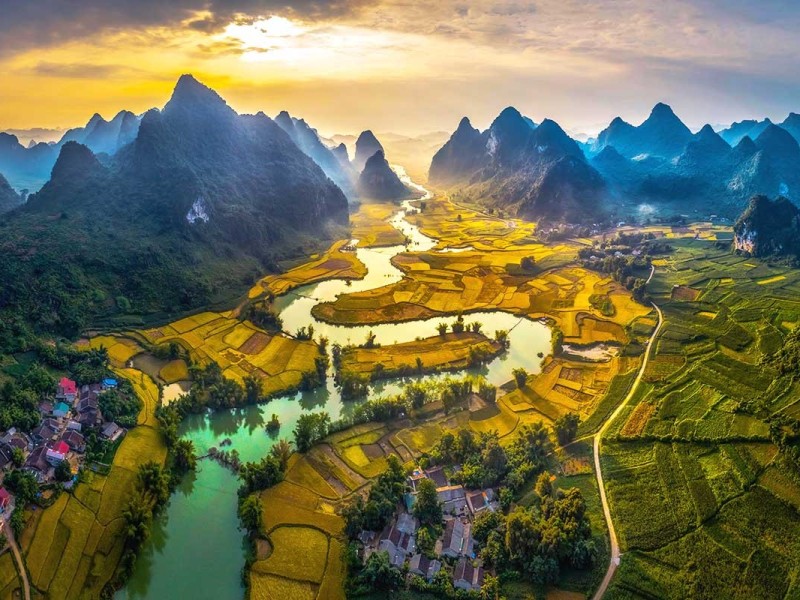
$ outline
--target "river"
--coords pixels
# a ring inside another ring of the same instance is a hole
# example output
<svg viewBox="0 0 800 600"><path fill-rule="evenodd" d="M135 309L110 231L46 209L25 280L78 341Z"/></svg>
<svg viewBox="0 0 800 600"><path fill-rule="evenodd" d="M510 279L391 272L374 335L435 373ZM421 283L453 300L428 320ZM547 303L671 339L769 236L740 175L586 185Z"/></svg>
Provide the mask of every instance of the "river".
<svg viewBox="0 0 800 600"><path fill-rule="evenodd" d="M213 461L202 460L196 473L189 474L174 493L167 508L153 528L153 533L140 556L128 585L116 595L117 600L183 598L225 600L241 600L244 592L239 575L244 563L244 536L238 527L236 490L239 485L234 475ZM367 277L358 281L331 280L302 287L277 299L275 305L288 333L313 324L316 336L325 335L331 343L362 343L371 330L380 344L398 343L434 335L439 322L453 323L454 317L367 326L337 326L315 320L310 311L318 302L334 300L339 294L372 289L394 283L402 278L402 272L391 264L391 258L404 250L423 251L434 249L437 242L423 234L404 217L411 206L406 201L390 222L410 240L408 246L357 249L357 256L368 268ZM258 460L266 454L279 437L291 438L297 420L303 412L324 410L335 420L352 410L353 402L343 402L330 376L325 386L313 391L283 396L263 405L188 417L181 425L181 436L193 441L197 454L202 455L228 437L244 461ZM513 368L523 367L531 373L539 373L541 360L537 355L550 353L550 329L542 323L502 312L479 312L465 316L467 322L479 320L488 336L500 329L509 330L510 350L487 365L469 372L483 375L491 383L498 385L511 380ZM370 395L399 393L404 383L399 380L391 380L373 385ZM263 428L273 413L279 416L281 427L279 434L270 437ZM403 180L425 194L424 199L430 199L430 193L410 181L401 168L395 168Z"/></svg>

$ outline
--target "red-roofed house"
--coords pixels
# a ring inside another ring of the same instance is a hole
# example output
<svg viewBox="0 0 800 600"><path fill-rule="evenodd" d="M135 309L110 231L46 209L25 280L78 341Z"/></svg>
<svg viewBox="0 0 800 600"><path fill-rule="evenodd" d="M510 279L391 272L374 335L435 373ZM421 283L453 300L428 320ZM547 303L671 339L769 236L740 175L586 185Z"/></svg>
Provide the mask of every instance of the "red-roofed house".
<svg viewBox="0 0 800 600"><path fill-rule="evenodd" d="M70 403L70 404L74 402L77 396L77 386L76 382L66 377L62 377L57 385L56 399Z"/></svg>
<svg viewBox="0 0 800 600"><path fill-rule="evenodd" d="M11 504L11 495L4 487L0 487L0 512L4 512Z"/></svg>
<svg viewBox="0 0 800 600"><path fill-rule="evenodd" d="M70 449L68 444L64 440L60 440L53 443L48 447L46 454L47 461L52 465L55 466L65 460Z"/></svg>

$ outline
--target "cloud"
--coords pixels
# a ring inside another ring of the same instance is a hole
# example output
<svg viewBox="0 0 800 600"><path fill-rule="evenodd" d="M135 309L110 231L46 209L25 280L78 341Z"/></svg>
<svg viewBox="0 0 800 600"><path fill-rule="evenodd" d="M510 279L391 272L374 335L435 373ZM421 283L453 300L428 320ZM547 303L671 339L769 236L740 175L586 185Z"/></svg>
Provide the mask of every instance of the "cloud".
<svg viewBox="0 0 800 600"><path fill-rule="evenodd" d="M62 0L4 0L0 28L0 54L7 55L32 48L45 47L78 39L86 39L111 31L124 31L157 27L170 27L183 26L208 33L218 31L237 18L256 18L280 13L306 19L320 19L349 13L367 0L81 0L77 2L66 2Z"/></svg>
<svg viewBox="0 0 800 600"><path fill-rule="evenodd" d="M52 77L72 79L111 79L145 75L145 71L124 65L108 65L81 63L56 63L43 61L35 65L31 70L37 76Z"/></svg>

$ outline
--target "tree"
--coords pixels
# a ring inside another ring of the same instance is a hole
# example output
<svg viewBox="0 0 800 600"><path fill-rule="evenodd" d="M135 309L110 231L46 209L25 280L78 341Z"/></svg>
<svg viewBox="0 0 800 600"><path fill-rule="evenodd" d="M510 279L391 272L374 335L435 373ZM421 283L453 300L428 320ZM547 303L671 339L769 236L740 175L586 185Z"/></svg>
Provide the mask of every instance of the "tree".
<svg viewBox="0 0 800 600"><path fill-rule="evenodd" d="M173 445L174 461L174 467L178 473L185 473L196 468L196 459L194 446L191 440L180 439Z"/></svg>
<svg viewBox="0 0 800 600"><path fill-rule="evenodd" d="M542 421L530 424L526 424L522 426L516 439L512 442L511 449L517 462L527 461L536 466L541 465L551 448L551 444L548 432Z"/></svg>
<svg viewBox="0 0 800 600"><path fill-rule="evenodd" d="M374 591L385 591L397 589L402 583L402 575L400 571L392 566L390 562L388 552L382 551L371 554L367 561L363 570L359 576L359 582L369 590Z"/></svg>
<svg viewBox="0 0 800 600"><path fill-rule="evenodd" d="M326 412L320 412L301 415L294 431L296 446L299 452L307 452L315 442L321 439L327 435L330 418Z"/></svg>
<svg viewBox="0 0 800 600"><path fill-rule="evenodd" d="M162 506L168 501L170 493L169 484L169 475L162 468L159 464L153 461L148 461L140 466L137 474L137 478L143 494L151 499L153 506L158 507Z"/></svg>
<svg viewBox="0 0 800 600"><path fill-rule="evenodd" d="M455 334L460 334L464 332L465 328L465 324L464 319L462 315L458 315L455 322L452 325L452 332Z"/></svg>
<svg viewBox="0 0 800 600"><path fill-rule="evenodd" d="M124 524L123 529L126 545L135 552L142 545L149 535L149 525L152 514L148 503L141 494L135 494L128 503L122 514Z"/></svg>
<svg viewBox="0 0 800 600"><path fill-rule="evenodd" d="M535 264L535 256L526 256L521 259L520 266L522 270L530 272L534 270Z"/></svg>
<svg viewBox="0 0 800 600"><path fill-rule="evenodd" d="M420 481L417 491L417 498L413 508L414 515L419 519L421 524L426 525L436 526L440 525L443 517L442 510L442 506L438 498L435 482L427 478Z"/></svg>
<svg viewBox="0 0 800 600"><path fill-rule="evenodd" d="M487 573L484 578L480 593L481 600L498 600L500 592L500 581L498 577L495 577Z"/></svg>
<svg viewBox="0 0 800 600"><path fill-rule="evenodd" d="M253 534L259 534L263 526L263 518L262 520L263 508L260 496L256 493L248 495L241 500L239 505L238 512L239 517L242 524L245 529Z"/></svg>
<svg viewBox="0 0 800 600"><path fill-rule="evenodd" d="M38 484L34 475L28 471L18 470L14 470L9 473L7 473L3 481L4 486L14 493L16 497L17 505L23 507L35 499L39 491Z"/></svg>
<svg viewBox="0 0 800 600"><path fill-rule="evenodd" d="M65 482L69 481L72 477L72 471L70 463L66 460L62 460L55 468L55 477L57 481L61 482Z"/></svg>
<svg viewBox="0 0 800 600"><path fill-rule="evenodd" d="M551 498L553 496L554 490L551 479L551 475L549 472L545 471L538 476L535 486L535 491L539 497L543 500L547 498Z"/></svg>
<svg viewBox="0 0 800 600"><path fill-rule="evenodd" d="M248 403L253 404L257 403L260 401L262 394L262 384L260 379L253 375L246 375L243 379L244 384L245 396Z"/></svg>
<svg viewBox="0 0 800 600"><path fill-rule="evenodd" d="M553 428L557 438L559 445L564 446L573 441L577 434L580 421L579 415L575 413L567 413L558 418L554 423Z"/></svg>
<svg viewBox="0 0 800 600"><path fill-rule="evenodd" d="M556 326L553 330L551 341L552 352L553 356L558 356L562 353L563 349L563 342L564 336L563 332L560 328Z"/></svg>
<svg viewBox="0 0 800 600"><path fill-rule="evenodd" d="M25 460L25 456L23 451L17 447L12 447L11 454L12 462L14 466L18 468L22 466Z"/></svg>
<svg viewBox="0 0 800 600"><path fill-rule="evenodd" d="M501 344L502 347L506 349L510 346L509 335L508 331L504 330L497 330L495 333L495 341Z"/></svg>
<svg viewBox="0 0 800 600"><path fill-rule="evenodd" d="M437 325L437 330L439 335L442 336L446 335L448 330L448 325L445 323L439 323L441 324Z"/></svg>
<svg viewBox="0 0 800 600"><path fill-rule="evenodd" d="M528 376L528 372L523 368L521 367L513 369L512 374L518 389L524 388L526 384Z"/></svg>
<svg viewBox="0 0 800 600"><path fill-rule="evenodd" d="M240 496L248 495L269 488L283 480L284 472L281 466L280 460L274 456L270 455L263 458L258 462L249 462L242 465L239 470L239 477L242 482L239 492Z"/></svg>
<svg viewBox="0 0 800 600"><path fill-rule="evenodd" d="M423 527L418 530L416 538L417 547L420 553L432 558L434 556L436 537L429 527Z"/></svg>
<svg viewBox="0 0 800 600"><path fill-rule="evenodd" d="M287 467L289 459L293 452L291 444L287 439L283 438L276 442L270 450L271 455L279 461L282 470L285 471Z"/></svg>

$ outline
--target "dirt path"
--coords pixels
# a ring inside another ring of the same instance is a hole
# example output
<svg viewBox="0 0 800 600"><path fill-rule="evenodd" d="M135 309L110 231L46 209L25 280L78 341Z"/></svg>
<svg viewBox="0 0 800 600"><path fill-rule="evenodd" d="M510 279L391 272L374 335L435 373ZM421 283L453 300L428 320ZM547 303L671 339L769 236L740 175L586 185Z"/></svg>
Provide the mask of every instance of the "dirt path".
<svg viewBox="0 0 800 600"><path fill-rule="evenodd" d="M6 520L4 527L4 531L10 547L16 561L18 570L22 579L24 596L24 600L31 600L30 586L27 573L18 546L14 537L13 532L7 521Z"/></svg>
<svg viewBox="0 0 800 600"><path fill-rule="evenodd" d="M616 534L607 499L600 459L600 441L606 431L634 396L642 379L650 357L652 346L663 324L663 315L661 309L653 302L652 304L658 315L658 323L647 343L641 367L633 384L627 395L617 408L608 418L594 437L593 445L594 465L605 519L608 527L611 546L611 555L608 569L601 583L593 597L594 600L600 600L605 594L619 564L621 555ZM654 268L647 281L649 282L653 275Z"/></svg>

